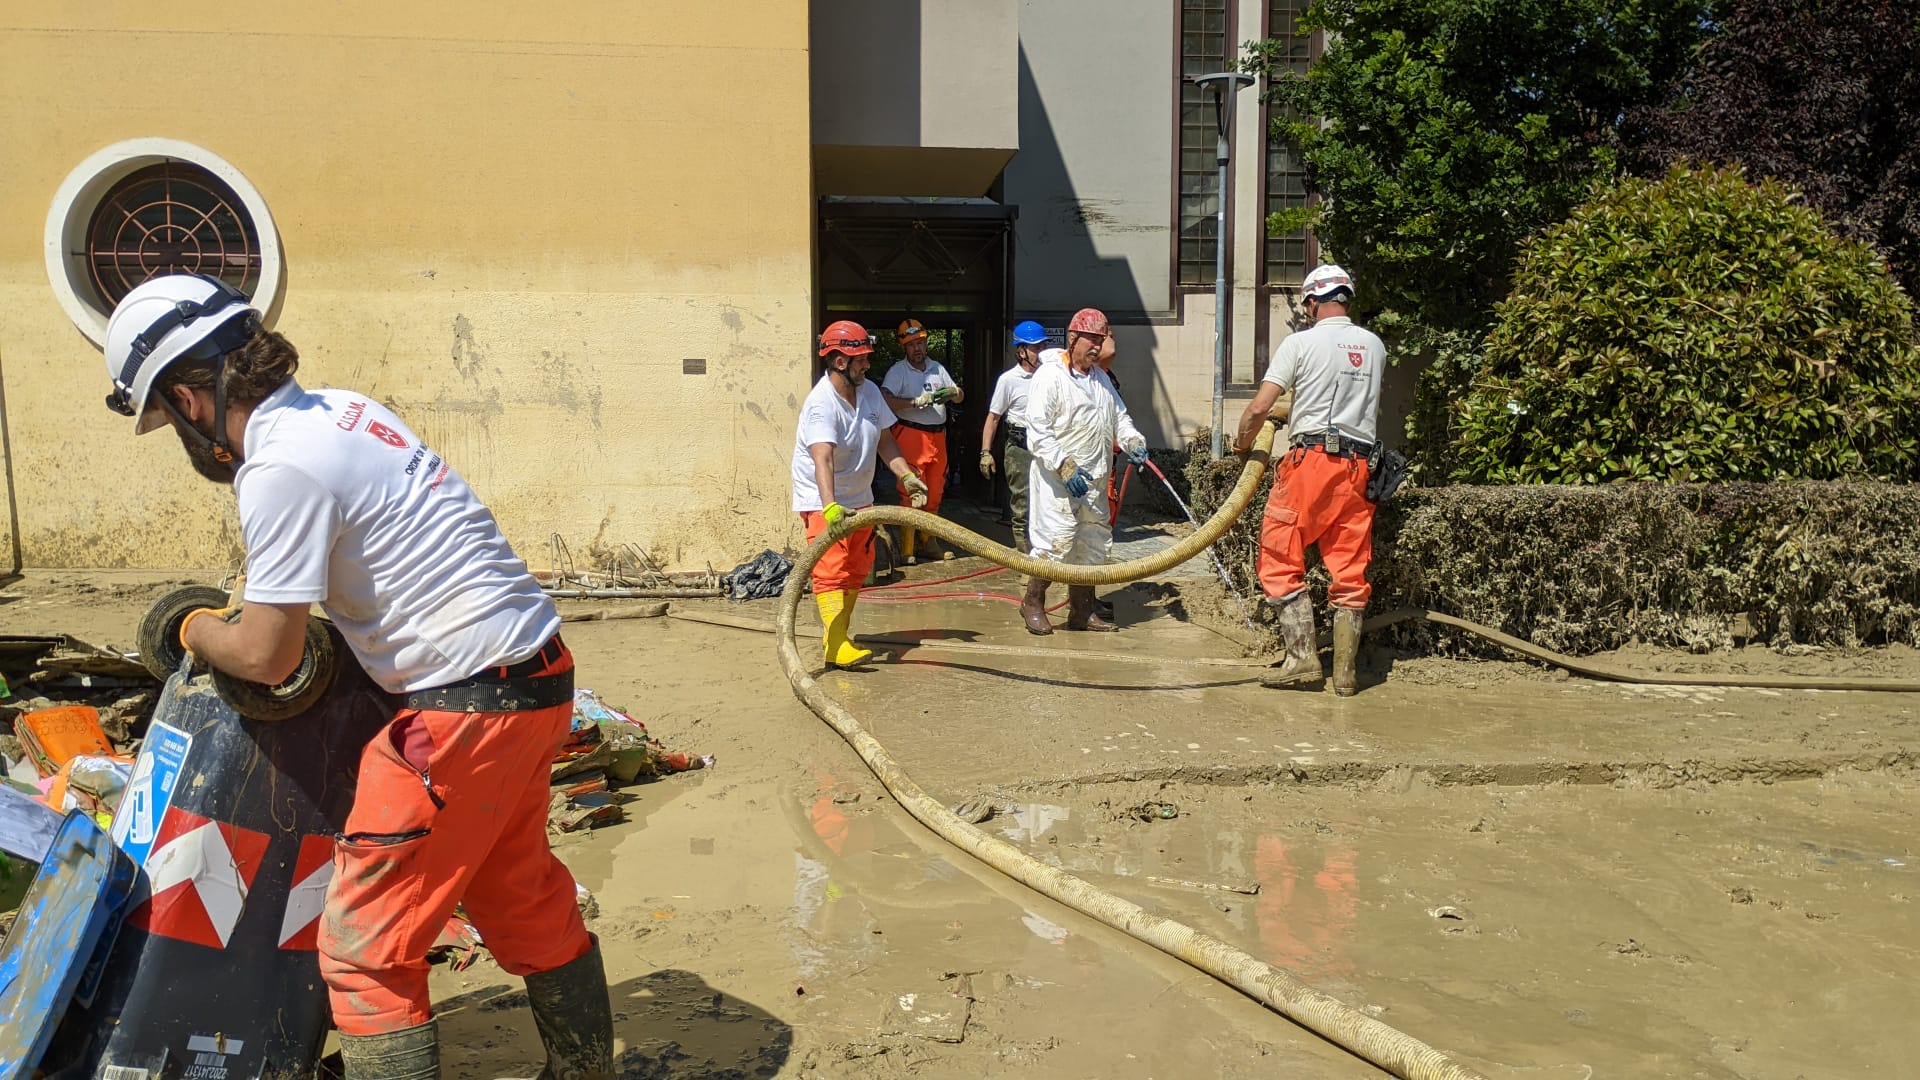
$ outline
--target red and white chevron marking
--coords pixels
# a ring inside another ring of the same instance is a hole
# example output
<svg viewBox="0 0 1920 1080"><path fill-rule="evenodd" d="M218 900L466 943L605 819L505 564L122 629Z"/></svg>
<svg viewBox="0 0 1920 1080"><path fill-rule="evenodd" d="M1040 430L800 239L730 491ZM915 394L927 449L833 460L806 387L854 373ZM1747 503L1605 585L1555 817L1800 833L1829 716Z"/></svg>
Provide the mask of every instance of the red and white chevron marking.
<svg viewBox="0 0 1920 1080"><path fill-rule="evenodd" d="M303 837L296 861L293 886L289 894L279 936L280 948L292 950L315 950L317 946L317 931L334 871L334 841L330 836L309 835Z"/></svg>
<svg viewBox="0 0 1920 1080"><path fill-rule="evenodd" d="M245 908L246 898L270 845L268 835L223 822L214 821L175 807L168 807L145 865L149 880L149 898L129 916L129 923L158 935L217 949L224 949Z"/></svg>

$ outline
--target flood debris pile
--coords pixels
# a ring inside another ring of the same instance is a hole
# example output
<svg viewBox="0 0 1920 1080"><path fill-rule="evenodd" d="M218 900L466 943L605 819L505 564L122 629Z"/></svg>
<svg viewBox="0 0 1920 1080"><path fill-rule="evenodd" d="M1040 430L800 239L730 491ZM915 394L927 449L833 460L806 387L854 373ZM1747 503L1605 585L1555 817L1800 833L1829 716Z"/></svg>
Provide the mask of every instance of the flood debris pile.
<svg viewBox="0 0 1920 1080"><path fill-rule="evenodd" d="M1920 487L1867 482L1782 481L1777 483L1701 485L1648 483L1566 486L1404 488L1375 518L1372 612L1425 607L1484 624L1558 651L1584 655L1637 642L1704 652L1750 641L1777 647L1798 644L1845 647L1897 643L1920 647L1920 540L1910 524L1920 516ZM1270 476L1247 513L1216 546L1236 581L1256 590L1259 528ZM1241 460L1232 456L1214 463L1198 452L1188 466L1195 514L1204 518L1221 504L1240 474ZM1444 628L1412 622L1386 631L1397 646L1415 651L1497 655L1497 648ZM1308 580L1317 605L1325 605L1328 576L1312 555ZM1261 604L1260 623L1271 634L1273 614Z"/></svg>
<svg viewBox="0 0 1920 1080"><path fill-rule="evenodd" d="M82 808L104 821L110 817L157 700L160 685L135 658L67 636L10 636L0 638L0 745L8 785L48 804L57 811Z"/></svg>
<svg viewBox="0 0 1920 1080"><path fill-rule="evenodd" d="M118 807L158 694L159 684L134 658L63 635L35 636L0 636L0 781L16 798L7 803L6 814L62 813L78 808L105 825ZM37 867L0 849L0 935L7 931Z"/></svg>
<svg viewBox="0 0 1920 1080"><path fill-rule="evenodd" d="M554 832L569 833L624 819L622 804L629 800L620 788L677 773L712 767L714 758L668 750L648 732L644 724L626 712L604 704L591 689L576 689L571 736L552 765L552 794L549 812L549 829Z"/></svg>

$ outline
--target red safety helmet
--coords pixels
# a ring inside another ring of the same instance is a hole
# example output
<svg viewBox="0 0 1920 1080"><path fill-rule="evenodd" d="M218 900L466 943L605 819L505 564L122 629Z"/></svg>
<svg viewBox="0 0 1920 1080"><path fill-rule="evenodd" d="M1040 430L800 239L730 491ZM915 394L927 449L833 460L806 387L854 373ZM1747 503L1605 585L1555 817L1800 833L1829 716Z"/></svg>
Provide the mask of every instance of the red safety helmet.
<svg viewBox="0 0 1920 1080"><path fill-rule="evenodd" d="M1068 333L1081 333L1105 337L1110 336L1109 320L1101 310L1091 308L1084 308L1075 313L1068 326Z"/></svg>
<svg viewBox="0 0 1920 1080"><path fill-rule="evenodd" d="M866 355L872 353L876 338L858 323L850 320L839 320L827 326L818 339L818 355L823 358L836 351L852 356Z"/></svg>
<svg viewBox="0 0 1920 1080"><path fill-rule="evenodd" d="M910 341L928 337L928 331L919 320L910 318L900 323L896 331L897 341L903 344Z"/></svg>

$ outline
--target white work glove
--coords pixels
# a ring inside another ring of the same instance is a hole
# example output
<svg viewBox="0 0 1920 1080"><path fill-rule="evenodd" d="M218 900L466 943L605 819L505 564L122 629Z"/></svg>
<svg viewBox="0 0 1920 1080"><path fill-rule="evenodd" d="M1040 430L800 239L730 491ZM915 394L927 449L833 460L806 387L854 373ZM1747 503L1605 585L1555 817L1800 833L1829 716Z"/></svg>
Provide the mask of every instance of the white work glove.
<svg viewBox="0 0 1920 1080"><path fill-rule="evenodd" d="M899 485L902 490L907 493L909 506L917 509L925 507L930 497L930 490L921 478L917 474L910 472L906 475L899 478Z"/></svg>
<svg viewBox="0 0 1920 1080"><path fill-rule="evenodd" d="M912 400L912 405L917 408L924 408L928 407L934 403L935 397L934 392L930 391L925 391Z"/></svg>
<svg viewBox="0 0 1920 1080"><path fill-rule="evenodd" d="M994 459L990 451L982 450L979 457L978 466L983 477L990 480L994 474L996 466Z"/></svg>

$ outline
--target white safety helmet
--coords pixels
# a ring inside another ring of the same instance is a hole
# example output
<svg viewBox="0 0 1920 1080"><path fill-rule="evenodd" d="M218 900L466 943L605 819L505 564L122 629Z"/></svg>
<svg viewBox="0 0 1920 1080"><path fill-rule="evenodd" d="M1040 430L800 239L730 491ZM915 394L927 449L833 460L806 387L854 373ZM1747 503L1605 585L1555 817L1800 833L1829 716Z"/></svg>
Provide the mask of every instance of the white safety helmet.
<svg viewBox="0 0 1920 1080"><path fill-rule="evenodd" d="M107 396L107 407L136 421L135 434L143 434L166 423L158 408L149 408L150 391L161 373L179 360L213 360L244 344L259 325L259 314L245 294L224 280L199 274L173 274L154 277L133 288L116 306L108 321L104 360L115 389Z"/></svg>
<svg viewBox="0 0 1920 1080"><path fill-rule="evenodd" d="M1317 301L1347 303L1354 298L1354 288L1350 275L1338 265L1328 264L1316 268L1307 274L1301 285L1302 297Z"/></svg>

